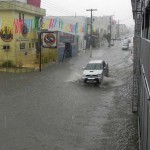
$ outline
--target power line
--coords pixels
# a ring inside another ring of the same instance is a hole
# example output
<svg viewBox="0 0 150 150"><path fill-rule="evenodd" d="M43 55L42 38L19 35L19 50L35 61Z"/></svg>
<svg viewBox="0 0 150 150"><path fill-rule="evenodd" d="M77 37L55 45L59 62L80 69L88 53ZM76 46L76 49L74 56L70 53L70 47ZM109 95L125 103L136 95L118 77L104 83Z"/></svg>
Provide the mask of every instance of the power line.
<svg viewBox="0 0 150 150"><path fill-rule="evenodd" d="M57 15L57 17L60 17L61 19L61 16L62 16L63 19L64 17L65 19L67 21L76 22L76 19L76 18L79 18L77 17L76 16L76 12L73 12L71 9L71 12L68 8L68 10L64 9L61 5L57 5L49 1L45 1L47 0L43 1L42 5L43 3L43 5L46 9L47 10L47 8L50 10L52 10L56 12L62 14L60 15ZM48 14L47 11L46 12L46 16L49 16L47 15L55 17L56 15L53 15L53 12L51 15L48 11ZM75 19L72 19L70 18L71 19L65 18L65 15L68 17L71 16L69 17L73 17L74 15L75 18ZM77 22L83 24L86 24L78 20ZM82 14L82 16L86 18L86 16L83 16ZM64 16L63 16L61 15L63 14L64 14ZM50 6L51 6L53 7L48 7Z"/></svg>
<svg viewBox="0 0 150 150"><path fill-rule="evenodd" d="M57 4L56 6L56 3L53 3L48 0L48 1L45 0L44 2L46 2L49 4L54 6L60 10L61 9L63 11L67 12L67 16L68 14L68 12L72 14L74 14L74 10L73 12L72 9L67 9L69 8L65 9L64 10L64 6Z"/></svg>
<svg viewBox="0 0 150 150"><path fill-rule="evenodd" d="M57 5L49 1L45 1L47 0L43 1L42 5L47 8L49 8L49 10L53 9L55 11L61 14L68 14L66 15L70 14L74 14L75 13L71 10L67 9L67 10L63 8L65 7L61 7L63 6L57 4ZM50 7L51 6L53 7ZM48 11L48 13L49 13L49 12Z"/></svg>

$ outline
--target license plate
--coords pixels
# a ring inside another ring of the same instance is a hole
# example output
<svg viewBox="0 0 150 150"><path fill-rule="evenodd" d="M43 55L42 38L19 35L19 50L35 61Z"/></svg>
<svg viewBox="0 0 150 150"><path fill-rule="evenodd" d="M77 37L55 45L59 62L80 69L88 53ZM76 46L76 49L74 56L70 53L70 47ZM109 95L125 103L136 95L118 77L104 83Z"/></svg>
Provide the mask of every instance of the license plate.
<svg viewBox="0 0 150 150"><path fill-rule="evenodd" d="M92 80L91 78L87 80L87 83L95 83L96 82L94 78Z"/></svg>

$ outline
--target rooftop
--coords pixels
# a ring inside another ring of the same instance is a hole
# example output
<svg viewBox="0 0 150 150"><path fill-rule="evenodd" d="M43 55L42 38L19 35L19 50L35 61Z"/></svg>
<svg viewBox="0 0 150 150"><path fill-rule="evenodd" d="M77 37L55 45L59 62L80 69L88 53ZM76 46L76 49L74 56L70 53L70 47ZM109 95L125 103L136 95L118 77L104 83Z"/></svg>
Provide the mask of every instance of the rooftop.
<svg viewBox="0 0 150 150"><path fill-rule="evenodd" d="M88 63L102 63L103 60L92 60Z"/></svg>
<svg viewBox="0 0 150 150"><path fill-rule="evenodd" d="M45 16L46 12L45 13L45 9L44 9L37 7L27 4L17 1L10 1L8 2L0 1L0 11L11 11L9 10L14 11L23 12L35 15L41 16Z"/></svg>

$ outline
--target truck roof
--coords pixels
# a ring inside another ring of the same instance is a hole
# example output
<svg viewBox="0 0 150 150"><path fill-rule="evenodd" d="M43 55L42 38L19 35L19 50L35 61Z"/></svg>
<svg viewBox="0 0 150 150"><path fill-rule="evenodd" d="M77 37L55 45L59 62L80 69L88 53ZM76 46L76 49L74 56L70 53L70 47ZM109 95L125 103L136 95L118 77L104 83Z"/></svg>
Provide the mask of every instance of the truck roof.
<svg viewBox="0 0 150 150"><path fill-rule="evenodd" d="M88 63L102 63L104 61L102 60L92 60Z"/></svg>

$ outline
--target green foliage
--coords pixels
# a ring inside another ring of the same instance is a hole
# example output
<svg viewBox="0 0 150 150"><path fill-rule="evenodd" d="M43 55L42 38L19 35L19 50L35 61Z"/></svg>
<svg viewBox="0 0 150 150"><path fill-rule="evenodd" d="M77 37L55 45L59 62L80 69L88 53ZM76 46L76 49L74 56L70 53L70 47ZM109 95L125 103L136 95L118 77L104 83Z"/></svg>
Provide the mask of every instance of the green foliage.
<svg viewBox="0 0 150 150"><path fill-rule="evenodd" d="M109 44L111 40L111 36L109 32L108 34L104 34L103 37L107 39L107 40Z"/></svg>
<svg viewBox="0 0 150 150"><path fill-rule="evenodd" d="M18 63L18 67L20 68L24 65L23 64L20 60Z"/></svg>
<svg viewBox="0 0 150 150"><path fill-rule="evenodd" d="M2 67L14 67L12 61L8 60L9 61L6 61L2 63Z"/></svg>

